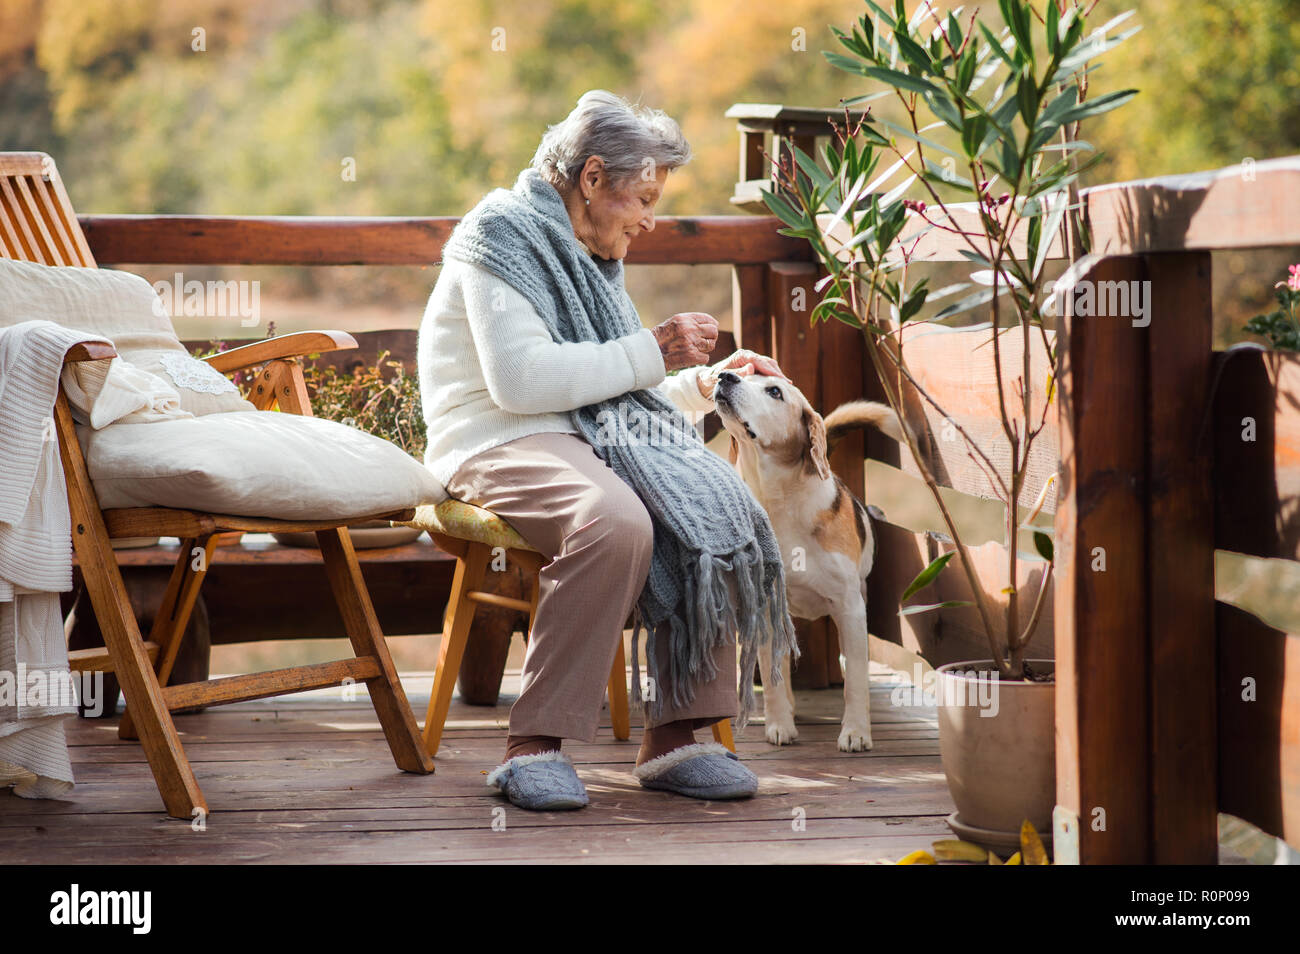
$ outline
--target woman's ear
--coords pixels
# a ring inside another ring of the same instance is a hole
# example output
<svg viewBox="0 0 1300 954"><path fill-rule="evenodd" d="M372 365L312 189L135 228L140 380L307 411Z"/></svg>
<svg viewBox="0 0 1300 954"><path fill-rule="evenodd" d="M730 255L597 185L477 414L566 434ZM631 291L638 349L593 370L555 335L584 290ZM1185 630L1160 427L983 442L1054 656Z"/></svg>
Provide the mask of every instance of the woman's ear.
<svg viewBox="0 0 1300 954"><path fill-rule="evenodd" d="M599 188L604 176L604 161L600 156L592 155L585 162L579 177L581 195L589 200Z"/></svg>
<svg viewBox="0 0 1300 954"><path fill-rule="evenodd" d="M737 463L739 454L738 447L738 442L734 436L729 436L729 442L728 459L733 466Z"/></svg>
<svg viewBox="0 0 1300 954"><path fill-rule="evenodd" d="M807 442L804 454L804 465L807 472L815 472L821 479L828 479L831 475L827 457L827 434L823 419L810 405L804 405L803 422L807 436Z"/></svg>

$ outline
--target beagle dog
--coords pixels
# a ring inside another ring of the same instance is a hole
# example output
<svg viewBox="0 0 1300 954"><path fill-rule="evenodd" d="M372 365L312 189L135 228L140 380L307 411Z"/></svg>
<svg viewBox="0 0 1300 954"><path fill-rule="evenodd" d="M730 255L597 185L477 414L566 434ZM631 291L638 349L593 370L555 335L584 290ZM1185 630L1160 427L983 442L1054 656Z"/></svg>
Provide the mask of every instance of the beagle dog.
<svg viewBox="0 0 1300 954"><path fill-rule="evenodd" d="M782 378L758 374L741 376L729 371L720 374L713 398L722 423L730 436L730 460L769 515L783 555L790 614L798 618L817 619L830 614L836 626L845 663L845 707L837 746L843 751L862 751L872 748L869 699L866 581L876 554L869 513L840 478L831 472L827 459L828 450L846 431L871 425L897 441L904 440L897 417L887 405L864 401L845 403L823 419L794 385ZM784 745L797 739L788 660L784 667L785 691L769 691L770 651L761 658L766 737L769 744Z"/></svg>

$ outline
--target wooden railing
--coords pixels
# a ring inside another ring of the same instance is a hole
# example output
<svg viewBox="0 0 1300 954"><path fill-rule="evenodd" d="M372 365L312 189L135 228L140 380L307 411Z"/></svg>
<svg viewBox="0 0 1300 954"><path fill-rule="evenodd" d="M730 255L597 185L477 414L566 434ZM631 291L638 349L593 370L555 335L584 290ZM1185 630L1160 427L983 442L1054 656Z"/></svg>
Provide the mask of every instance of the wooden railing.
<svg viewBox="0 0 1300 954"><path fill-rule="evenodd" d="M442 249L458 219L453 217L395 218L365 218L154 215L83 215L78 217L100 264L277 265L377 265L392 266L431 265L441 261ZM747 264L812 258L806 243L779 235L770 220L736 216L667 217L658 217L654 231L639 236L627 261L631 264Z"/></svg>
<svg viewBox="0 0 1300 954"><path fill-rule="evenodd" d="M1300 157L1202 174L1104 186L1084 192L1094 237L1094 254L1072 266L1066 282L1151 281L1152 321L1139 329L1123 318L1067 318L1058 329L1061 361L1057 426L1056 563L1054 650L1057 667L1058 858L1094 862L1215 862L1217 811L1230 811L1300 845L1300 634L1281 632L1215 599L1214 549L1295 560L1300 552L1300 356L1216 355L1212 349L1211 250L1300 244ZM875 394L857 333L839 324L808 326L818 272L805 246L776 234L776 220L764 217L665 218L635 245L629 264L732 264L735 343L774 355L819 409L848 399ZM125 264L430 264L438 261L453 219L291 219L88 215L81 218L97 260ZM870 604L871 632L922 647L962 631L959 615L937 615L928 636L897 620L897 580L908 578L924 539L903 527L883 527ZM959 369L988 358L987 334L954 331L925 345L915 338L909 360L940 399L975 422L989 415L989 399ZM827 623L801 629L810 650L801 669L807 685L839 681L833 634ZM856 438L838 448L832 466L855 487L863 487L863 457L899 461L887 444ZM981 494L964 463L935 438L930 447L946 483L966 493ZM955 237L936 231L924 237L917 253L925 262L961 261ZM1242 443L1241 421L1257 422L1255 442Z"/></svg>

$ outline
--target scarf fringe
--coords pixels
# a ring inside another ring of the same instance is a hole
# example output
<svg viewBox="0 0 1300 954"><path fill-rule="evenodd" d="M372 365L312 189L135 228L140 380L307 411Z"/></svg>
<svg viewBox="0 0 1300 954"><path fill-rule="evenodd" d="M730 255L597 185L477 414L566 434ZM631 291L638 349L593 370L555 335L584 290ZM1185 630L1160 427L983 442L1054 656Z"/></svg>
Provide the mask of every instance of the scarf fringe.
<svg viewBox="0 0 1300 954"><path fill-rule="evenodd" d="M787 656L793 661L799 658L797 639L786 603L784 575L778 562L775 574L770 572L772 564L764 560L756 540L738 550L726 555L699 553L690 563L683 584L686 620L673 612L660 622L668 622L667 667L672 686L671 699L674 708L686 707L694 700L696 684L713 680L718 674L714 653L723 645L740 645L737 728L745 729L755 706L753 676L761 647L771 647L772 669L766 684L774 689L782 684L782 665ZM632 702L657 718L661 715L665 699L656 684L652 698L646 701L641 691L639 644L644 631L647 661L656 660L665 647L660 646L659 626L648 623L646 608L639 603L634 620L632 642Z"/></svg>

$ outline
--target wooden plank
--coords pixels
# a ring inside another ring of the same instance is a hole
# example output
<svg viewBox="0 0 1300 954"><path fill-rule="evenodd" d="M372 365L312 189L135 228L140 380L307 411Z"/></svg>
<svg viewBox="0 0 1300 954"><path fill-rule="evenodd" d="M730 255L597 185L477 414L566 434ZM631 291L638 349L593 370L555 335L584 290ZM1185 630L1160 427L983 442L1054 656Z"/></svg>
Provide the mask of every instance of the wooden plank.
<svg viewBox="0 0 1300 954"><path fill-rule="evenodd" d="M931 533L916 533L883 521L872 524L878 535L879 551L871 579L877 583L868 610L872 633L920 655L932 666L964 661L989 659L991 651L977 612L973 607L950 608L902 617L898 616L902 593L920 571L942 553L953 551L953 546ZM1001 619L1005 608L1008 560L1005 547L995 541L970 548L977 575L994 611L995 618ZM953 601L972 601L971 591L964 575L952 567L907 601L915 605ZM1049 581L1046 603L1029 645L1028 658L1054 658L1054 618L1053 583ZM1025 557L1017 562L1017 583L1021 593L1038 594L1044 566L1043 560Z"/></svg>
<svg viewBox="0 0 1300 954"><path fill-rule="evenodd" d="M315 547L289 547L270 541L258 541L254 538L246 537L238 544L218 546L211 558L212 566L271 566L296 565L319 566L322 562L319 550ZM364 564L417 564L450 562L452 557L433 545L431 541L423 536L412 542L400 546L357 550L358 560ZM116 551L119 567L173 566L178 552L176 544L159 545Z"/></svg>
<svg viewBox="0 0 1300 954"><path fill-rule="evenodd" d="M115 669L115 664L111 655L107 649L70 649L68 653L69 669L74 672L95 672L112 673ZM155 660L159 654L160 648L158 644L147 640L143 644L144 650L151 661Z"/></svg>
<svg viewBox="0 0 1300 954"><path fill-rule="evenodd" d="M1148 694L1145 504L1145 420L1133 411L1145 401L1146 337L1127 321L1066 316L1061 340L1060 409L1061 479L1056 516L1056 593L1057 805L1077 818L1078 858L1083 863L1144 863L1152 860L1149 792L1151 766ZM1132 281L1147 277L1141 260L1089 256L1073 266L1065 281Z"/></svg>
<svg viewBox="0 0 1300 954"><path fill-rule="evenodd" d="M1082 190L1093 235L1093 253L1107 255L1276 247L1300 244L1300 155L1203 172L1102 185ZM927 224L914 215L899 239L906 244L920 238L913 255L913 261L962 261L961 249L970 247L957 234L937 229L921 235ZM972 203L950 204L955 228L979 234L983 231ZM1011 253L1024 259L1027 221L1016 232L1010 244ZM1048 253L1050 258L1064 258L1059 237L1054 237Z"/></svg>
<svg viewBox="0 0 1300 954"><path fill-rule="evenodd" d="M79 255L64 218L60 213L58 196L52 184L44 180L39 176L31 176L30 181L30 191L39 209L39 214L47 232L52 238L54 246L63 265L80 265Z"/></svg>
<svg viewBox="0 0 1300 954"><path fill-rule="evenodd" d="M994 487L982 466L973 460L957 428L963 428L986 453L1005 480L1009 478L1012 452L1004 434L998 400L997 378L990 329L952 329L924 324L906 326L903 337L903 353L907 368L920 385L947 413L946 417L904 382L905 401L912 430L922 437L930 468L941 485L988 499L995 499ZM1024 507L1032 506L1048 477L1057 470L1058 446L1056 414L1048 413L1045 426L1032 447L1028 475L1018 503ZM1020 420L1020 401L1015 392L1015 381L1020 377L1025 346L1019 327L1001 331L999 339L1003 373L1002 385L1011 419ZM1031 426L1036 426L1042 417L1051 362L1039 331L1033 330L1030 337L1030 362L1033 391ZM919 472L910 452L900 455L900 469L919 478ZM1045 499L1044 512L1055 512L1056 488L1051 489Z"/></svg>
<svg viewBox="0 0 1300 954"><path fill-rule="evenodd" d="M1294 845L1300 842L1300 635L1280 633L1241 609L1220 603L1216 608L1218 654L1217 659L1218 809L1239 817Z"/></svg>
<svg viewBox="0 0 1300 954"><path fill-rule="evenodd" d="M43 264L54 264L46 259L32 231L30 219L15 192L12 182L22 180L12 179L0 170L0 215L5 221L14 225L19 247L14 251L13 258Z"/></svg>
<svg viewBox="0 0 1300 954"><path fill-rule="evenodd" d="M206 513L165 508L126 508L104 510L104 519L112 538L164 536L185 538L206 536L215 532L240 531L251 533L303 532L330 528L340 525L339 520L288 520L265 517ZM344 524L356 524L374 520L402 521L412 519L414 508L358 516L345 520ZM298 400L306 399L304 395L297 395Z"/></svg>
<svg viewBox="0 0 1300 954"><path fill-rule="evenodd" d="M340 660L214 679L199 683L191 683L164 687L162 693L168 707L173 710L251 700L338 685L349 678L359 683L380 678L381 669L376 659L366 657Z"/></svg>
<svg viewBox="0 0 1300 954"><path fill-rule="evenodd" d="M128 704L134 707L144 750L168 813L174 817L190 820L196 810L208 810L166 706L109 544L109 539L84 461L66 396L61 389L54 410L62 466L66 477L74 546L92 604L114 663L114 671Z"/></svg>
<svg viewBox="0 0 1300 954"><path fill-rule="evenodd" d="M1209 414L1213 322L1210 253L1194 252L1147 256L1145 267L1151 283L1147 376L1147 558L1152 826L1152 861L1158 864L1215 864L1218 854L1216 763L1213 495L1211 490L1213 445L1206 426Z"/></svg>
<svg viewBox="0 0 1300 954"><path fill-rule="evenodd" d="M819 399L822 378L821 369L820 329L811 327L809 315L817 299L814 287L817 277L817 267L810 262L776 262L767 267L768 311L772 315L773 333L771 356L775 358L784 372L816 407ZM792 672L792 681L796 688L823 688L843 680L838 663L838 644L833 635L833 623L827 618L812 621L794 619L801 655Z"/></svg>
<svg viewBox="0 0 1300 954"><path fill-rule="evenodd" d="M286 334L229 349L202 359L211 366L222 373L228 373L274 360L357 348L357 339L350 334L342 331L306 331Z"/></svg>
<svg viewBox="0 0 1300 954"><path fill-rule="evenodd" d="M359 660L372 661L378 666L378 675L368 688L371 702L381 723L395 763L403 771L430 775L434 770L432 760L424 748L413 712L407 700L381 630L346 528L317 531L317 537L331 588L354 652Z"/></svg>
<svg viewBox="0 0 1300 954"><path fill-rule="evenodd" d="M1280 632L1244 610L1221 603L1216 606L1217 650L1218 803L1220 808L1294 844L1300 840L1300 636ZM1223 549L1253 556L1295 559L1300 553L1300 366L1297 356L1240 351L1218 355L1218 378L1214 395L1215 543Z"/></svg>
<svg viewBox="0 0 1300 954"><path fill-rule="evenodd" d="M772 314L770 310L767 286L768 269L763 265L737 265L732 270L732 291L733 314L732 327L737 347L754 351L763 354L771 354L773 337L772 326Z"/></svg>
<svg viewBox="0 0 1300 954"><path fill-rule="evenodd" d="M1216 464L1216 546L1253 556L1300 559L1300 355L1246 351L1231 351L1218 356L1218 377L1214 397Z"/></svg>
<svg viewBox="0 0 1300 954"><path fill-rule="evenodd" d="M31 175L41 175L52 161L46 153L35 151L2 151L0 155L0 175L8 176Z"/></svg>
<svg viewBox="0 0 1300 954"><path fill-rule="evenodd" d="M103 264L320 265L430 265L441 261L443 247L459 219L455 217L293 217L157 215L91 215L78 217L96 258ZM627 259L629 264L755 264L769 261L811 259L807 243L778 234L779 220L766 216L657 217L655 231L638 236Z"/></svg>

